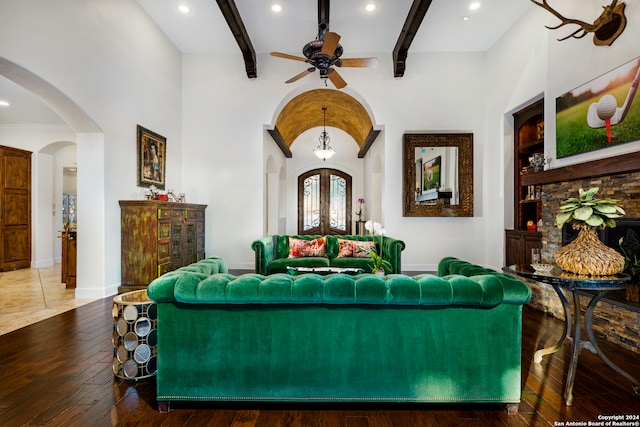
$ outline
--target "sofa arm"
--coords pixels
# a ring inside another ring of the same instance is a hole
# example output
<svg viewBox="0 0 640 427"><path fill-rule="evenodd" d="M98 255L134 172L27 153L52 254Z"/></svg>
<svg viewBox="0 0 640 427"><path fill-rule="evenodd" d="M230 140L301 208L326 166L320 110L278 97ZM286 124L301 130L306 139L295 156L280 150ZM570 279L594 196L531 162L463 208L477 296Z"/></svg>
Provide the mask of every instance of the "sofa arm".
<svg viewBox="0 0 640 427"><path fill-rule="evenodd" d="M273 261L275 255L274 236L265 236L252 242L251 247L255 253L255 273L266 275L269 274L267 270L269 263Z"/></svg>
<svg viewBox="0 0 640 427"><path fill-rule="evenodd" d="M382 244L382 256L384 260L390 263L392 270L392 274L401 274L401 253L405 247L405 243L400 240L384 236L383 235Z"/></svg>

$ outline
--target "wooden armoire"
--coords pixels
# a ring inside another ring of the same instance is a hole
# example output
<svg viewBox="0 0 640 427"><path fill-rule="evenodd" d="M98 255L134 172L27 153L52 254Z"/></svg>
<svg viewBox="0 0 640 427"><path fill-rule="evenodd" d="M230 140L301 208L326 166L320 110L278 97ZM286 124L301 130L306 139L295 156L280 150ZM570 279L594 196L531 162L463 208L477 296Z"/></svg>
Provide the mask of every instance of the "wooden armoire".
<svg viewBox="0 0 640 427"><path fill-rule="evenodd" d="M26 268L30 268L31 262L31 152L0 145L0 271L8 271Z"/></svg>
<svg viewBox="0 0 640 427"><path fill-rule="evenodd" d="M122 200L119 202L121 209L121 284L118 291L121 293L139 289L145 289L152 280L167 272L198 261L204 258L205 213L206 205L148 200L128 201Z"/></svg>

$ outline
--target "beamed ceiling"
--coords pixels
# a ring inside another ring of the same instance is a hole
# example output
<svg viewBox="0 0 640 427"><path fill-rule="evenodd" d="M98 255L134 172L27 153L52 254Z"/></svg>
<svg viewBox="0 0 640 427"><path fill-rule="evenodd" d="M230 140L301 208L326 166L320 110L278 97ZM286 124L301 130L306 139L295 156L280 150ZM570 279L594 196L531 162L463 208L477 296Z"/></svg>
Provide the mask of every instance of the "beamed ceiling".
<svg viewBox="0 0 640 427"><path fill-rule="evenodd" d="M274 128L268 131L287 158L292 156L290 148L295 139L306 130L323 125L321 112L323 107L327 107L329 126L341 129L353 137L360 149L358 157L362 159L380 131L373 130L373 124L366 110L357 100L337 90L312 90L297 96L287 104L280 113ZM409 48L433 0L414 0L401 30L393 52L394 77L403 77L405 70L405 64ZM257 68L255 51L234 0L216 0L242 53L248 78L257 78ZM330 0L318 0L318 24L329 22L330 12Z"/></svg>

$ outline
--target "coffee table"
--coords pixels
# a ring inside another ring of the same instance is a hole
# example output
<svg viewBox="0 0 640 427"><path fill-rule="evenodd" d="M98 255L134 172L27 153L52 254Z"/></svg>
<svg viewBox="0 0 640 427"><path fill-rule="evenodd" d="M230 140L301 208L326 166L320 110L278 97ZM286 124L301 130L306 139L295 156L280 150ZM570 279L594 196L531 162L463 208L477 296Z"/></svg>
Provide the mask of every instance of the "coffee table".
<svg viewBox="0 0 640 427"><path fill-rule="evenodd" d="M361 268L352 268L330 267L295 267L287 266L287 270L289 274L294 275L314 273L316 274L325 275L336 273L352 275L360 274L366 272Z"/></svg>

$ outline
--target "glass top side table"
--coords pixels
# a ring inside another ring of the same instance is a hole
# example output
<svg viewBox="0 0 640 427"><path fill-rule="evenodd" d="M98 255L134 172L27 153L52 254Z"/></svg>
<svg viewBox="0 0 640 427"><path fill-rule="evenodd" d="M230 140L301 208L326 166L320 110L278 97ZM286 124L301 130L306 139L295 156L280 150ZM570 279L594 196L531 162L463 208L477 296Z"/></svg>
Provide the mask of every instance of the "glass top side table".
<svg viewBox="0 0 640 427"><path fill-rule="evenodd" d="M636 394L640 393L640 384L636 379L609 360L601 351L596 341L592 327L592 317L595 306L608 291L624 289L630 277L625 274L619 274L608 276L598 276L578 275L564 271L557 266L548 271L536 271L528 264L505 266L502 271L551 285L556 292L563 305L566 320L564 334L557 343L550 347L537 350L534 355L534 363L540 363L545 355L555 353L568 339L574 343L568 370L564 396L566 405L571 407L573 399L572 393L579 355L582 349L585 348L597 355L613 370L630 381ZM589 341L581 341L581 323L580 290L588 290L597 292L591 299L585 312L585 327ZM561 290L561 288L569 290L573 293L573 315L568 301Z"/></svg>

